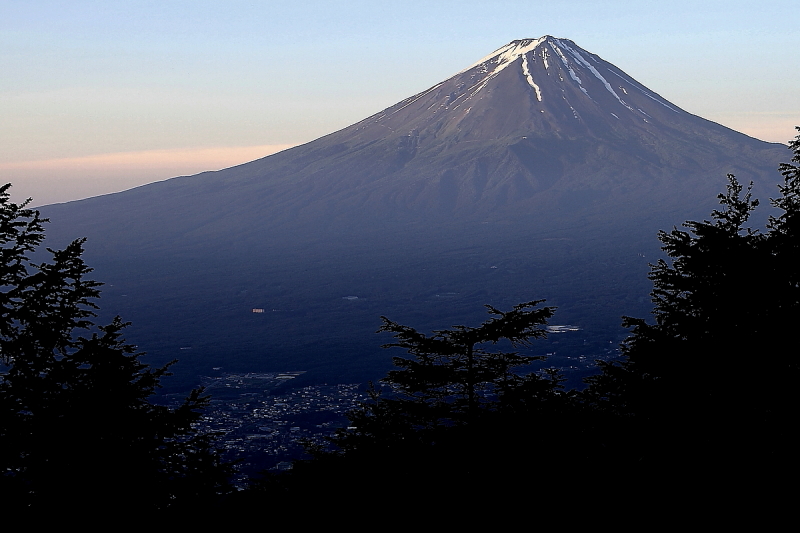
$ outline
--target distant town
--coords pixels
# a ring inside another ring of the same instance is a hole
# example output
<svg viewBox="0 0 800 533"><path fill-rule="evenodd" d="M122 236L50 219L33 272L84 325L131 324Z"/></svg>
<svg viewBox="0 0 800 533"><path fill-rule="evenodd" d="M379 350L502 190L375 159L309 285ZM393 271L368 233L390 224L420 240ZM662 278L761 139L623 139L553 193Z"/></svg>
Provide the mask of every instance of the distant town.
<svg viewBox="0 0 800 533"><path fill-rule="evenodd" d="M217 433L217 445L223 450L223 458L229 461L244 459L237 464L237 482L244 485L248 477L265 470L289 469L290 461L303 456L303 443L326 445L325 438L333 434L337 428L347 426L346 413L354 408L367 397L357 384L317 385L291 389L286 385L305 371L273 373L226 373L218 377L202 377L205 392L212 395L211 405L196 426L203 433Z"/></svg>
<svg viewBox="0 0 800 533"><path fill-rule="evenodd" d="M258 373L222 373L216 377L205 376L200 380L206 394L211 394L211 405L196 426L201 433L215 433L217 446L223 451L223 459L230 461L237 461L235 483L242 487L246 486L248 478L264 471L277 471L291 468L291 462L303 457L305 444L325 446L337 429L348 426L347 414L368 398L363 386L359 383L311 385L298 388L291 382L306 371ZM556 353L548 353L549 366L554 366L565 375L585 373L595 366L595 359L611 360L619 357L618 347L611 344L604 354L598 357L577 356L555 357ZM579 327L571 325L546 326L549 334L580 331ZM171 403L178 406L183 397L171 396Z"/></svg>

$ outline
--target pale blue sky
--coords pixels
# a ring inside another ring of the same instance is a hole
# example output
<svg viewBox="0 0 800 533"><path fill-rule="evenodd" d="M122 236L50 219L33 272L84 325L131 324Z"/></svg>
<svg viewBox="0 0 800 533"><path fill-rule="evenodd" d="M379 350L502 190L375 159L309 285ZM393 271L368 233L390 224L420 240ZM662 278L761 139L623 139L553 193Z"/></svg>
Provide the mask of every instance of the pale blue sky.
<svg viewBox="0 0 800 533"><path fill-rule="evenodd" d="M620 1L383 1L208 2L204 1L0 1L0 181L13 181L16 197L35 196L35 205L84 197L174 176L233 165L340 129L439 82L511 40L548 34L566 38L610 61L647 86L688 111L765 140L786 143L800 122L800 13L796 1L673 1L668 3Z"/></svg>

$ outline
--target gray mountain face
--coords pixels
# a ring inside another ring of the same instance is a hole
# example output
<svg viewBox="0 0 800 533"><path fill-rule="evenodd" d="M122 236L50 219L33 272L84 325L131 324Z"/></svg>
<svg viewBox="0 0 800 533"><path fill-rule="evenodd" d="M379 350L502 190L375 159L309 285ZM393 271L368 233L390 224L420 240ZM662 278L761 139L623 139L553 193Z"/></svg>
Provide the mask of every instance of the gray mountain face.
<svg viewBox="0 0 800 533"><path fill-rule="evenodd" d="M186 377L222 365L229 369L310 370L309 376L363 379L379 377L391 362L372 335L381 314L419 328L442 327L482 318L484 302L499 308L542 296L560 307L555 323L572 322L583 328L580 341L558 340L570 356L596 356L622 335L616 328L621 314L644 314L648 307L647 263L658 254L656 232L691 218L707 218L728 172L753 183L756 197L774 196L778 162L790 158L786 147L759 141L684 111L607 62L567 40L548 37L511 42L456 75L361 122L301 146L233 168L169 180L110 195L43 208L52 221L51 247L78 236L89 236L87 258L108 285L101 304L104 310L134 322L130 337L158 361L179 357Z"/></svg>

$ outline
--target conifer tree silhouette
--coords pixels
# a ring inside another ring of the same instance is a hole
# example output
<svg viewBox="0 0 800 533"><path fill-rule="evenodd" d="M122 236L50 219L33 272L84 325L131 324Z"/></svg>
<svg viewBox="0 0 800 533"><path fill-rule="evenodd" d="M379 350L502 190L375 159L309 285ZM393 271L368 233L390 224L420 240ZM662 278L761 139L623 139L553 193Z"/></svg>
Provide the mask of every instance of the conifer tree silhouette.
<svg viewBox="0 0 800 533"><path fill-rule="evenodd" d="M0 379L0 486L6 504L14 503L21 509L68 508L90 500L93 506L151 510L197 504L227 490L228 467L221 463L208 435L197 434L191 426L209 400L195 389L179 408L172 409L149 402L163 376L168 376L167 367L152 369L140 361L141 354L121 337L126 324L118 317L105 327L93 324L100 283L86 279L91 270L82 259L84 239L75 240L62 250L40 249L45 237L44 222L38 211L10 202L9 185L0 187L0 357L4 366Z"/></svg>
<svg viewBox="0 0 800 533"><path fill-rule="evenodd" d="M798 468L798 462L791 448L791 420L796 416L798 372L794 329L800 318L800 275L797 266L800 237L800 135L790 143L792 162L779 166L785 182L779 186L780 196L770 202L781 214L770 216L764 232L748 227L748 218L760 203L730 174L726 192L718 196L721 207L711 213L711 220L684 222L684 227L657 235L668 258L651 265L653 321L625 316L624 325L633 329L622 347L624 358L621 362L601 363L602 373L588 379L589 386L582 398L599 411L621 415L631 424L632 438L645 443L640 450L640 462L667 472L707 471L718 477L743 475L743 471L764 476L772 468Z"/></svg>

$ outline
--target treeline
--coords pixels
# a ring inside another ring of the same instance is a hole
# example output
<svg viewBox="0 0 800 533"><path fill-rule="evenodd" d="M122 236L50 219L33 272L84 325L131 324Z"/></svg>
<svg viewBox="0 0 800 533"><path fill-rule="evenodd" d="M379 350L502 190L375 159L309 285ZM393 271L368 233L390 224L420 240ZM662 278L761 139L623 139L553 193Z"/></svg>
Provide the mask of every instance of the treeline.
<svg viewBox="0 0 800 533"><path fill-rule="evenodd" d="M232 466L221 461L211 435L198 434L192 425L208 402L200 389L192 392L181 407L169 410L150 400L169 368L151 369L140 361L141 354L121 338L125 325L119 318L104 327L92 323L99 284L89 280L80 239L61 251L41 251L45 222L37 211L9 202L8 185L0 189L0 390L0 485L7 508L34 513L41 509L73 509L89 502L96 507L153 511L291 509L327 502L342 506L426 501L432 507L495 505L517 496L543 504L579 494L604 501L637 501L677 490L686 495L759 488L763 495L798 473L795 437L798 368L795 329L800 313L800 136L790 144L794 158L779 168L784 180L772 204L777 210L762 232L748 227L748 216L759 205L733 176L709 220L688 222L658 236L668 258L651 266L653 319L623 318L632 333L622 346L623 359L603 364L582 390L567 390L558 370L529 371L536 358L521 350L545 335L545 326L556 310L540 300L523 303L505 312L487 305L490 317L478 326L459 326L426 334L383 317L382 331L394 336L388 347L406 351L392 360L396 368L370 390L370 400L350 415L351 426L338 432L328 447L309 447L310 460L297 461L290 472L262 475L246 491L234 492L228 481Z"/></svg>

